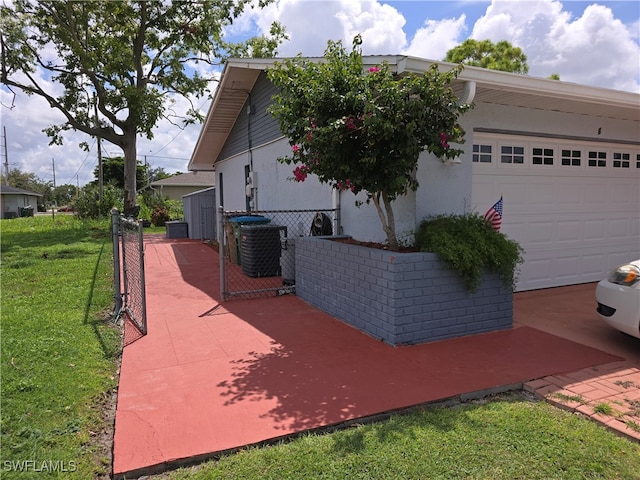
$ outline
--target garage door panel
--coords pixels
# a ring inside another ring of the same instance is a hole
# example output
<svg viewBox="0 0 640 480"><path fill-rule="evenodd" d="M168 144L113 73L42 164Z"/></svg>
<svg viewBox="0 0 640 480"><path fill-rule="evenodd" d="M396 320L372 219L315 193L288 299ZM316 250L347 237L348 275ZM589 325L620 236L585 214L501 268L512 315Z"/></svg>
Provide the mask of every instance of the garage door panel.
<svg viewBox="0 0 640 480"><path fill-rule="evenodd" d="M546 221L542 222L529 222L526 236L528 244L539 247L550 246L554 244L554 224L551 222Z"/></svg>
<svg viewBox="0 0 640 480"><path fill-rule="evenodd" d="M603 241L605 238L605 234L607 222L606 220L588 220L584 222L584 240L588 241L591 240L595 240L599 242Z"/></svg>
<svg viewBox="0 0 640 480"><path fill-rule="evenodd" d="M585 161L588 150L607 151L608 160L621 146L559 139L542 140L538 138L530 141L544 144L559 154L562 149L581 150L583 162L580 166L562 166L556 157L554 165L533 165L531 159L525 156L525 164L517 166L494 163L488 167L473 164L472 207L482 214L502 195L504 200L502 232L520 243L525 252L517 287L519 291L600 280L615 266L640 257L640 168L613 168L613 162L608 162L606 167L590 168ZM500 145L527 145L528 137L511 137L505 134L483 134L490 137L499 150ZM631 147L634 159L640 151L639 147Z"/></svg>
<svg viewBox="0 0 640 480"><path fill-rule="evenodd" d="M581 222L576 220L568 220L570 221L559 222L557 229L557 243L581 241L580 240L582 236L581 230Z"/></svg>
<svg viewBox="0 0 640 480"><path fill-rule="evenodd" d="M583 275L590 279L599 280L603 277L603 271L605 271L609 268L606 258L606 254L604 260L602 253L587 254L582 254L581 260L583 271Z"/></svg>
<svg viewBox="0 0 640 480"><path fill-rule="evenodd" d="M608 234L609 238L618 239L624 239L629 237L629 227L628 229L629 221L626 219L610 219L608 227Z"/></svg>

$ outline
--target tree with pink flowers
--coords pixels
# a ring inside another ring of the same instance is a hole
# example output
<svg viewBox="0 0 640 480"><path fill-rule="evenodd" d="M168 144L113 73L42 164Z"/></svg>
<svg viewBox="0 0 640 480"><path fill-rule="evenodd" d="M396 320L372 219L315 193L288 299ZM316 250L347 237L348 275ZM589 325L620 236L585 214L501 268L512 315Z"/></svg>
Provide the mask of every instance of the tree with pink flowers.
<svg viewBox="0 0 640 480"><path fill-rule="evenodd" d="M390 249L398 249L392 202L398 197L418 188L416 177L419 156L425 150L442 159L452 159L462 152L450 144L463 142L464 131L458 123L458 116L468 109L469 105L460 104L451 87L451 83L463 69L460 65L444 72L434 65L422 74L395 74L387 63L365 68L361 50L361 37L356 35L351 52L346 51L341 42L329 42L322 60L316 61L298 56L278 63L268 71L269 78L279 90L270 111L278 120L282 132L290 138L291 154L278 160L295 166L292 179L301 183L310 175L316 175L320 181L341 190L366 193L366 203L374 202Z"/></svg>

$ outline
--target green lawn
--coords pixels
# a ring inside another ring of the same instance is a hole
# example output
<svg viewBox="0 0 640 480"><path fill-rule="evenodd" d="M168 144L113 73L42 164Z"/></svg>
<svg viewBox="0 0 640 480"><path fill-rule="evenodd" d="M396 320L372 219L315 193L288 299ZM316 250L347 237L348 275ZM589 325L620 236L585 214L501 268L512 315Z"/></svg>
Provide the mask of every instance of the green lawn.
<svg viewBox="0 0 640 480"><path fill-rule="evenodd" d="M101 222L82 222L71 216L42 217L1 220L1 381L1 445L0 478L71 478L84 479L107 478L110 471L111 425L101 414L109 392L115 387L120 341L119 332L109 321L113 302L111 245L108 219ZM326 434L310 434L280 445L247 449L216 461L156 476L168 479L299 479L304 478L353 479L640 479L640 445L619 437L592 422L546 404L528 401L519 395L505 395L494 401L470 403L448 408L434 408L394 417L390 420Z"/></svg>
<svg viewBox="0 0 640 480"><path fill-rule="evenodd" d="M108 219L101 222L82 222L71 216L60 215L53 219L47 216L0 220L1 250L1 321L1 396L2 458L0 473L1 478L97 478L110 472L109 450L101 449L101 432L106 426L99 407L107 397L106 393L116 386L117 357L120 351L119 331L108 321L113 302L112 275L112 253Z"/></svg>
<svg viewBox="0 0 640 480"><path fill-rule="evenodd" d="M568 479L640 479L640 445L615 435L597 424L545 403L529 401L519 394L502 395L492 401L463 404L452 407L438 407L393 417L387 421L321 435L307 435L293 441L275 446L249 449L200 466L178 470L163 477L171 480L186 479L204 480L215 479L378 479L383 480L430 479Z"/></svg>

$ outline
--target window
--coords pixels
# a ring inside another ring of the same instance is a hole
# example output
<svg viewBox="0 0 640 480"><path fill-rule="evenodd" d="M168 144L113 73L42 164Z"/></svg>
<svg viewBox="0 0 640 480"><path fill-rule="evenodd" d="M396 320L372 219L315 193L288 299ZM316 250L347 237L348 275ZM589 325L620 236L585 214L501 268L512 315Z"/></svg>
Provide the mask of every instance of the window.
<svg viewBox="0 0 640 480"><path fill-rule="evenodd" d="M614 152L613 155L613 168L630 168L630 154L626 153Z"/></svg>
<svg viewBox="0 0 640 480"><path fill-rule="evenodd" d="M581 150L567 150L563 149L561 152L561 165L566 166L581 166Z"/></svg>
<svg viewBox="0 0 640 480"><path fill-rule="evenodd" d="M524 164L524 147L514 146L501 146L501 163L514 164Z"/></svg>
<svg viewBox="0 0 640 480"><path fill-rule="evenodd" d="M637 154L636 155L636 168L640 168L640 153L639 153Z"/></svg>
<svg viewBox="0 0 640 480"><path fill-rule="evenodd" d="M554 149L550 148L540 148L536 147L532 149L532 163L535 165L553 165L554 163L553 159L554 153Z"/></svg>
<svg viewBox="0 0 640 480"><path fill-rule="evenodd" d="M472 161L478 163L492 163L492 146L488 145L474 144L473 147L473 152Z"/></svg>
<svg viewBox="0 0 640 480"><path fill-rule="evenodd" d="M606 152L590 151L588 153L588 167L606 167Z"/></svg>

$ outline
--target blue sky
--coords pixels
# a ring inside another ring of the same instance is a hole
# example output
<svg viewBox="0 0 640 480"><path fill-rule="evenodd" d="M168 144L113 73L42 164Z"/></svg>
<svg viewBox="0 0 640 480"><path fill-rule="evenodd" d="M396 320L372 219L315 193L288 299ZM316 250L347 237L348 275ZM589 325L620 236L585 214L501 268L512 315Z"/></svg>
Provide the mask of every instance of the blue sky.
<svg viewBox="0 0 640 480"><path fill-rule="evenodd" d="M523 49L528 58L529 75L544 77L556 72L563 81L640 93L640 3L636 0L609 1L525 0L449 1L403 0L277 0L264 10L249 9L227 31L228 37L236 39L267 32L272 21L283 23L291 39L280 47L281 57L300 53L311 56L321 55L328 40L342 40L349 46L354 35L362 33L364 54L404 54L441 61L448 50L468 38L506 40ZM97 158L95 144L83 134L69 132L63 146L50 147L42 129L60 121L61 117L39 98L19 95L12 110L5 108L12 103L5 88L0 90L2 101L1 124L7 128L7 142L10 167L34 173L44 180L52 180L52 158L56 160L56 184L84 184L92 180ZM152 167L163 167L167 172L185 171L200 130L199 124L181 131L168 122L162 122L156 127L154 140L139 139L138 158L147 160ZM123 155L119 148L103 143L105 155ZM92 147L88 154L78 148L77 144L87 140ZM204 114L208 108L208 102L199 101ZM175 108L187 107L186 102L178 102Z"/></svg>
<svg viewBox="0 0 640 480"><path fill-rule="evenodd" d="M457 17L462 13L466 14L469 23L473 24L480 16L484 14L491 1L487 0L477 1L472 0L468 1L442 0L438 1L410 0L395 1L391 0L385 2L401 11L404 15L406 20L406 32L413 32L423 24L425 14L432 20L441 20L446 18ZM562 1L563 7L575 17L579 17L587 6L596 3L605 5L613 11L616 17L629 24L639 21L640 13L640 2L633 0L627 0L608 2L600 2L595 1ZM521 2L526 9L526 2Z"/></svg>

